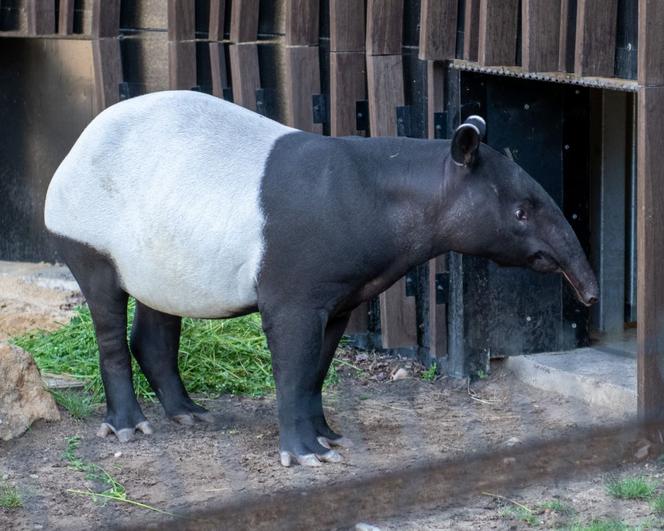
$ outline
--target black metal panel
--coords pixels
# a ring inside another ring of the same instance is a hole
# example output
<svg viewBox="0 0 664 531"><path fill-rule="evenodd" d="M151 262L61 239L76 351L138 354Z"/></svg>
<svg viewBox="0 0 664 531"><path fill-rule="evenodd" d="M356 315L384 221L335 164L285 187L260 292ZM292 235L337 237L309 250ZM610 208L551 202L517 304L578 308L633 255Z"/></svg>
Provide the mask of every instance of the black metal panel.
<svg viewBox="0 0 664 531"><path fill-rule="evenodd" d="M0 126L0 240L0 260L52 261L57 257L43 225L43 207L46 190L54 172L92 116L92 101L93 95L91 42L79 40L28 39L0 39L0 115L2 119Z"/></svg>

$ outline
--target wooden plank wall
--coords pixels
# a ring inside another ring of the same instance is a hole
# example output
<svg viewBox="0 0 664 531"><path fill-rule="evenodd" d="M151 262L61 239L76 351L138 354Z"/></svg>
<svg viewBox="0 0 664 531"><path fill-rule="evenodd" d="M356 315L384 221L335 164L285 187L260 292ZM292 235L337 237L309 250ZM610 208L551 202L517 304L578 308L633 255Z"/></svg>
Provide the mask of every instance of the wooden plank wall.
<svg viewBox="0 0 664 531"><path fill-rule="evenodd" d="M419 58L424 60L439 61L449 60L455 58L456 48L457 20L458 0L422 0L420 11L420 25Z"/></svg>
<svg viewBox="0 0 664 531"><path fill-rule="evenodd" d="M478 61L479 37L479 22L480 0L465 0L463 55L463 59L469 61Z"/></svg>
<svg viewBox="0 0 664 531"><path fill-rule="evenodd" d="M58 33L61 35L69 35L73 33L75 0L60 0L59 3L58 26Z"/></svg>
<svg viewBox="0 0 664 531"><path fill-rule="evenodd" d="M196 86L196 54L195 31L195 0L168 0L167 8L168 26L169 87L173 89L182 89L187 90Z"/></svg>
<svg viewBox="0 0 664 531"><path fill-rule="evenodd" d="M288 84L286 114L288 125L308 132L323 133L322 124L313 122L313 96L320 93L320 83L319 34L319 12L320 4L319 0L286 0L286 33L285 37L286 45L286 76Z"/></svg>
<svg viewBox="0 0 664 531"><path fill-rule="evenodd" d="M257 44L256 44L258 28L259 0L233 0L231 6L230 39L232 43L229 47L229 55L233 98L234 102L252 110L256 110L256 91L260 86L260 76Z"/></svg>
<svg viewBox="0 0 664 531"><path fill-rule="evenodd" d="M492 66L496 65L511 66L516 64L516 56L518 9L518 0L480 0L479 19L479 39L478 62L484 66Z"/></svg>
<svg viewBox="0 0 664 531"><path fill-rule="evenodd" d="M577 0L577 13L575 55L575 73L580 76L599 76L610 77L614 76L614 70L618 0Z"/></svg>
<svg viewBox="0 0 664 531"><path fill-rule="evenodd" d="M664 4L659 0L639 0L638 40L639 44L638 69L638 111L637 202L638 206L637 223L637 259L638 267L637 312L638 317L637 338L638 349L637 366L638 407L640 418L648 420L664 417L664 276L661 265L664 261L664 170L664 68Z"/></svg>
<svg viewBox="0 0 664 531"><path fill-rule="evenodd" d="M522 65L525 70L533 72L541 72L554 71L558 69L559 63L561 0L522 0Z"/></svg>
<svg viewBox="0 0 664 531"><path fill-rule="evenodd" d="M210 10L208 34L209 44L210 67L212 87L212 94L217 97L224 98L224 90L230 88L225 46L222 41L224 40L225 14L226 3L225 0L210 0Z"/></svg>
<svg viewBox="0 0 664 531"><path fill-rule="evenodd" d="M404 82L401 50L402 38L403 2L399 0L368 0L367 9L366 58L370 132L372 136L397 136L396 108L404 105ZM415 297L406 297L406 283L403 277L393 286L380 295L381 332L382 346L388 348L415 347L417 341Z"/></svg>
<svg viewBox="0 0 664 531"><path fill-rule="evenodd" d="M55 33L56 24L55 19L55 5L53 1L35 0L28 0L27 8L28 22L28 33L31 35L43 35Z"/></svg>
<svg viewBox="0 0 664 531"><path fill-rule="evenodd" d="M558 70L564 72L574 72L574 53L576 26L572 23L572 15L576 16L576 0L561 0L559 47L559 53Z"/></svg>
<svg viewBox="0 0 664 531"><path fill-rule="evenodd" d="M92 8L92 45L95 88L94 110L97 114L107 107L119 101L119 86L122 81L122 67L119 34L120 12L120 0L94 0Z"/></svg>

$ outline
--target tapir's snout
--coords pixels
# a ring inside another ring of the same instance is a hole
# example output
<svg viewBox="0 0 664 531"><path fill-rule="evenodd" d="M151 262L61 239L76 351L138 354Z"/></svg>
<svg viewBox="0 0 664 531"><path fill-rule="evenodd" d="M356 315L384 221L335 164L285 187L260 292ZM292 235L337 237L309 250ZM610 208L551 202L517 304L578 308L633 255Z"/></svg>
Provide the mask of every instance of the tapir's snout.
<svg viewBox="0 0 664 531"><path fill-rule="evenodd" d="M585 274L580 279L572 269L566 270L564 269L560 271L573 288L579 301L588 307L598 302L599 294L599 289L596 277L584 257L585 264L584 271Z"/></svg>

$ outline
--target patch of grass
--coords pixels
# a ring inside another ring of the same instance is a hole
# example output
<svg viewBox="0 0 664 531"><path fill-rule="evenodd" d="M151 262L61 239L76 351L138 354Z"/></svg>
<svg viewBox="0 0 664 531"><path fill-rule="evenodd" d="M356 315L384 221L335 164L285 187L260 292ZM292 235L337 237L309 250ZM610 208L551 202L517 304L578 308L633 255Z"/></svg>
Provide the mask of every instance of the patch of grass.
<svg viewBox="0 0 664 531"><path fill-rule="evenodd" d="M209 395L228 393L258 396L269 392L274 388L270 356L258 313L238 318L223 320L205 320L183 319L179 361L180 371L189 393ZM67 325L53 332L34 332L12 339L13 343L31 353L42 371L68 374L85 382L86 390L92 395L94 402L100 402L104 394L99 370L97 346L90 313L86 305L76 309L76 315ZM154 400L154 395L143 375L135 363L134 368L134 386L138 396ZM133 319L134 301L130 301L129 312L129 328Z"/></svg>
<svg viewBox="0 0 664 531"><path fill-rule="evenodd" d="M614 479L608 482L606 487L608 494L616 498L632 500L645 500L651 498L655 492L657 486L640 476L636 476L622 479Z"/></svg>
<svg viewBox="0 0 664 531"><path fill-rule="evenodd" d="M569 516L575 513L573 507L558 500L549 500L551 501L546 501L540 504L539 507L542 510L547 510L565 516Z"/></svg>
<svg viewBox="0 0 664 531"><path fill-rule="evenodd" d="M437 373L437 365L434 361L429 368L422 372L421 377L422 380L432 382L436 379Z"/></svg>
<svg viewBox="0 0 664 531"><path fill-rule="evenodd" d="M588 523L584 524L575 524L570 527L568 531L627 531L633 528L622 522L615 520L603 520L595 519Z"/></svg>
<svg viewBox="0 0 664 531"><path fill-rule="evenodd" d="M660 494L660 495L654 498L651 503L651 507L653 511L654 512L658 515L663 516L664 514L664 494Z"/></svg>
<svg viewBox="0 0 664 531"><path fill-rule="evenodd" d="M74 436L67 439L67 445L63 457L70 467L75 470L80 472L84 472L86 479L93 481L100 484L104 490L100 492L95 492L91 490L69 489L66 491L74 494L88 496L97 501L112 501L130 504L145 509L168 515L175 516L173 514L128 498L125 487L120 483L106 470L97 464L86 461L77 456L77 452L80 442L80 437Z"/></svg>
<svg viewBox="0 0 664 531"><path fill-rule="evenodd" d="M531 526L539 526L539 520L536 514L531 510L527 508L519 506L511 506L505 508L499 513L502 518L513 519L518 520L527 524Z"/></svg>
<svg viewBox="0 0 664 531"><path fill-rule="evenodd" d="M95 409L95 402L89 393L77 391L59 390L50 390L51 393L57 403L69 412L72 417L78 420L81 420L91 415Z"/></svg>
<svg viewBox="0 0 664 531"><path fill-rule="evenodd" d="M20 508L23 506L21 497L18 491L15 487L4 482L0 481L0 508L9 510L14 509Z"/></svg>

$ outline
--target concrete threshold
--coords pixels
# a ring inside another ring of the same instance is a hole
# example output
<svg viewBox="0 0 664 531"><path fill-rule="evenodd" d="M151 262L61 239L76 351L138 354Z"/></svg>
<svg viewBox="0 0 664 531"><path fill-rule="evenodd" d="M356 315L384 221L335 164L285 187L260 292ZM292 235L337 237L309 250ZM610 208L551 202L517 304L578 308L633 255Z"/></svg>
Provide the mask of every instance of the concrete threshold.
<svg viewBox="0 0 664 531"><path fill-rule="evenodd" d="M544 353L511 357L506 360L506 366L518 379L531 386L547 391L555 392L567 397L583 401L591 405L609 408L616 412L631 416L635 415L637 411L636 374L636 359L631 353L608 348L592 347L563 352Z"/></svg>

